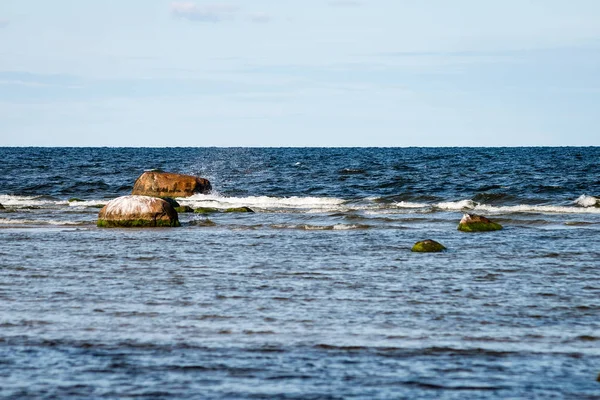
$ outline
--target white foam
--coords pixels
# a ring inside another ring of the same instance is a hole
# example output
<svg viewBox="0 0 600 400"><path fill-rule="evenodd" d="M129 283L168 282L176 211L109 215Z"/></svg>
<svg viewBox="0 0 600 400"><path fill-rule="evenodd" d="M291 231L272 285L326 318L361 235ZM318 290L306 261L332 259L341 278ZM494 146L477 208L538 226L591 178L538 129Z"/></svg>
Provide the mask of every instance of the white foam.
<svg viewBox="0 0 600 400"><path fill-rule="evenodd" d="M449 210L454 210L458 211L463 210L470 210L475 209L478 204L468 198L467 200L463 200L452 202L441 202L434 205L436 207L440 209Z"/></svg>
<svg viewBox="0 0 600 400"><path fill-rule="evenodd" d="M337 198L319 197L279 197L259 196L237 197L228 197L212 194L207 195L197 194L193 196L185 198L177 198L177 201L184 205L189 205L193 207L203 207L226 208L244 206L266 210L291 209L298 209L307 211L324 211L339 210L345 201Z"/></svg>
<svg viewBox="0 0 600 400"><path fill-rule="evenodd" d="M40 196L17 196L9 195L3 194L5 195L0 195L0 204L6 206L20 208L18 207L39 206L55 205L64 204L68 203L65 201L56 201L44 199L41 199Z"/></svg>
<svg viewBox="0 0 600 400"><path fill-rule="evenodd" d="M430 206L429 204L423 203L418 203L401 201L399 202L393 203L393 206L400 208L425 208Z"/></svg>
<svg viewBox="0 0 600 400"><path fill-rule="evenodd" d="M71 221L49 220L40 220L22 219L18 219L0 218L0 225L80 225L85 222L79 221Z"/></svg>
<svg viewBox="0 0 600 400"><path fill-rule="evenodd" d="M576 204L583 207L595 207L600 206L600 199L597 198L593 196L589 196L584 194L577 198L574 202Z"/></svg>

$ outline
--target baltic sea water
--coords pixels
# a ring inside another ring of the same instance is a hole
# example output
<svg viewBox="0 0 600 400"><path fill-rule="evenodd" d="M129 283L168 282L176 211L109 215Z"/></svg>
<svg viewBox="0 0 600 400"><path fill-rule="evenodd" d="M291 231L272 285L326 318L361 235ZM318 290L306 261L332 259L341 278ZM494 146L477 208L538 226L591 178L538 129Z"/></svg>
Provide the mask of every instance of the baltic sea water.
<svg viewBox="0 0 600 400"><path fill-rule="evenodd" d="M0 148L0 298L0 398L196 398L200 399L599 398L600 392L600 216L600 148ZM151 168L202 176L212 181L213 193L178 199L182 205L222 208L248 205L255 214L179 214L183 227L166 229L102 229L95 226L99 207L111 199L129 193L137 176ZM455 229L464 211L484 215L505 226L502 231L468 234ZM449 250L435 255L409 252L416 241L430 238L443 243Z"/></svg>

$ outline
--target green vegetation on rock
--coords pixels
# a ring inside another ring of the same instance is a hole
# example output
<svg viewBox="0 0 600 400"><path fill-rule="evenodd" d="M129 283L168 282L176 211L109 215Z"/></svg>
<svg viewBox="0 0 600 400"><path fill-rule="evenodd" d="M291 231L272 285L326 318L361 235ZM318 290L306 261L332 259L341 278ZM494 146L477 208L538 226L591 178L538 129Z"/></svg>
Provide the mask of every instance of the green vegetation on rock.
<svg viewBox="0 0 600 400"><path fill-rule="evenodd" d="M99 219L96 226L103 228L127 228L150 227L177 227L181 226L178 220L171 221L165 220L148 220L144 219L124 220L107 220Z"/></svg>
<svg viewBox="0 0 600 400"><path fill-rule="evenodd" d="M76 197L71 197L73 198L69 198L68 201L69 203L74 202L84 202L84 200Z"/></svg>
<svg viewBox="0 0 600 400"><path fill-rule="evenodd" d="M104 204L92 204L87 206L89 208L98 208L100 209L104 207L106 205Z"/></svg>
<svg viewBox="0 0 600 400"><path fill-rule="evenodd" d="M458 230L465 232L477 232L494 231L504 229L500 224L492 222L472 222L470 223L462 223L458 225Z"/></svg>
<svg viewBox="0 0 600 400"><path fill-rule="evenodd" d="M414 244L411 250L413 252L441 252L447 249L440 243L433 240L427 239L429 240L420 241Z"/></svg>
<svg viewBox="0 0 600 400"><path fill-rule="evenodd" d="M244 212L250 213L254 213L254 211L248 207L244 207L239 207L229 208L224 210L225 213L246 213Z"/></svg>
<svg viewBox="0 0 600 400"><path fill-rule="evenodd" d="M204 214L215 213L219 212L220 211L216 208L208 207L201 207L194 209L195 214L196 213Z"/></svg>
<svg viewBox="0 0 600 400"><path fill-rule="evenodd" d="M196 220L190 221L190 225L197 226L207 227L216 226L216 223L211 220L207 218L206 219L200 220Z"/></svg>

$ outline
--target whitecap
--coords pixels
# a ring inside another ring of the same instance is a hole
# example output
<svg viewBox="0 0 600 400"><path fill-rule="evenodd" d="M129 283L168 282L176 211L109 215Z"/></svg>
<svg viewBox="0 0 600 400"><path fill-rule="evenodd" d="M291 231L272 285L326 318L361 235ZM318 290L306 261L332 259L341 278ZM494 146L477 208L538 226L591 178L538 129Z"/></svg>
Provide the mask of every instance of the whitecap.
<svg viewBox="0 0 600 400"><path fill-rule="evenodd" d="M177 198L177 201L184 205L189 205L193 207L203 207L226 208L244 206L266 210L291 209L322 211L327 211L338 210L346 201L342 199L323 197L279 197L259 196L237 197L228 197L219 195L211 194L206 195L202 194L198 194L185 198Z"/></svg>
<svg viewBox="0 0 600 400"><path fill-rule="evenodd" d="M589 196L584 194L577 198L574 202L576 204L582 207L596 207L600 206L600 199L593 196Z"/></svg>

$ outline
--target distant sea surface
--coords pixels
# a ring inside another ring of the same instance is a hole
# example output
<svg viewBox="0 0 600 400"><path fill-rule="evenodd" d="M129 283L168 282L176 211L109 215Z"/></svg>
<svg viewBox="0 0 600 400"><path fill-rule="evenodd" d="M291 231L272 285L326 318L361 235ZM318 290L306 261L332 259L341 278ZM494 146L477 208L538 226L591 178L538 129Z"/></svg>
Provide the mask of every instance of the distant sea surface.
<svg viewBox="0 0 600 400"><path fill-rule="evenodd" d="M0 148L0 283L0 399L128 398L267 399L375 399L600 398L600 341L600 147L567 148ZM117 196L129 194L138 175L151 168L209 178L214 192L176 200L192 207L251 207L256 213L180 214L181 228L97 229L98 207ZM455 229L464 212L484 215L505 226L502 231L466 234ZM449 248L445 253L420 254L409 251L416 240L435 239Z"/></svg>

